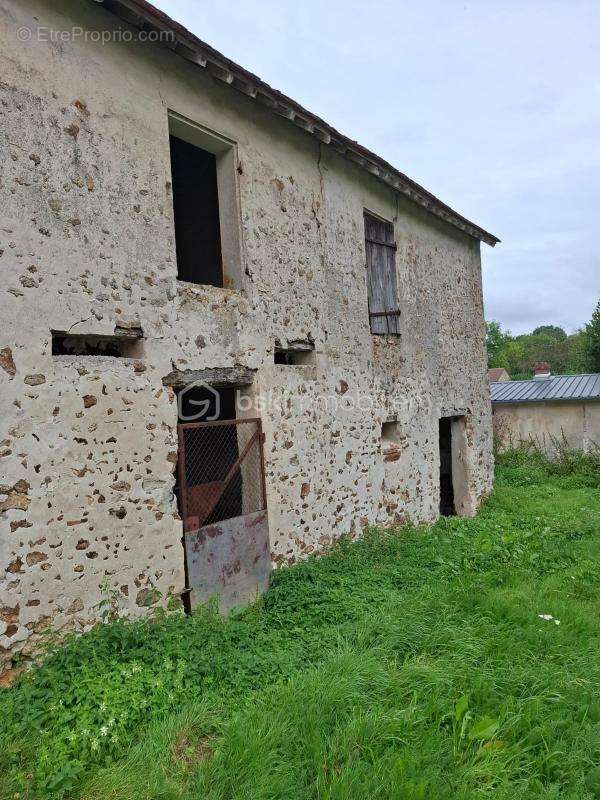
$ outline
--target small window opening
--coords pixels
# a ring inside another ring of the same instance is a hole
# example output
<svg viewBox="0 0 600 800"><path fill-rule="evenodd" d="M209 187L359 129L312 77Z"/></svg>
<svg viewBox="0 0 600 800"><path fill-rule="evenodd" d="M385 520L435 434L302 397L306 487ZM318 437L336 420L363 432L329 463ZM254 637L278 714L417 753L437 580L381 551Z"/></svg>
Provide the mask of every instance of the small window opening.
<svg viewBox="0 0 600 800"><path fill-rule="evenodd" d="M51 331L52 355L57 356L69 355L74 356L110 357L121 358L140 358L143 354L143 347L141 335L135 334L96 335L74 334L58 331Z"/></svg>
<svg viewBox="0 0 600 800"><path fill-rule="evenodd" d="M291 342L287 347L283 347L276 341L274 351L274 364L293 366L302 366L315 365L316 361L316 355L313 342Z"/></svg>
<svg viewBox="0 0 600 800"><path fill-rule="evenodd" d="M396 248L393 223L381 220L365 212L364 217L367 276L368 307L371 333L400 335L400 313L397 288L396 265L395 260Z"/></svg>
<svg viewBox="0 0 600 800"><path fill-rule="evenodd" d="M177 279L194 283L224 287L217 178L217 164L216 155L170 134L170 146L177 269Z"/></svg>
<svg viewBox="0 0 600 800"><path fill-rule="evenodd" d="M382 424L381 432L381 436L382 442L387 443L396 443L398 440L398 423L395 419L391 421L387 421Z"/></svg>

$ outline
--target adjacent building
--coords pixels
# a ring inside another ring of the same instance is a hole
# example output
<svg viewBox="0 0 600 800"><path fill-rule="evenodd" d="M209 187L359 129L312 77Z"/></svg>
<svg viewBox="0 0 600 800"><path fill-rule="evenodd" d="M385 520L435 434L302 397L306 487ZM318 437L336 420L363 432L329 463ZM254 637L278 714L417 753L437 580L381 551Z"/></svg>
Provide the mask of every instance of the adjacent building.
<svg viewBox="0 0 600 800"><path fill-rule="evenodd" d="M510 375L504 368L500 367L498 368L492 368L488 369L488 380L491 382L507 381L510 380Z"/></svg>
<svg viewBox="0 0 600 800"><path fill-rule="evenodd" d="M499 447L503 449L523 447L535 447L552 456L562 446L588 452L600 446L600 374L585 374L562 376L553 376L547 363L535 364L533 380L491 382L494 431Z"/></svg>

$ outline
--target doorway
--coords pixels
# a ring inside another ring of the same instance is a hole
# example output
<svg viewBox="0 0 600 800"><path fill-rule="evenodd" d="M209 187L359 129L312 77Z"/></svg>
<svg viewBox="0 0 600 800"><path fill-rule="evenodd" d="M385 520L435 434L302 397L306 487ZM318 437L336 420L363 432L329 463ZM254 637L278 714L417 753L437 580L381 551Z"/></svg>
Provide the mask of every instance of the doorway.
<svg viewBox="0 0 600 800"><path fill-rule="evenodd" d="M440 502L439 511L442 516L452 516L456 514L455 505L453 481L452 433L453 421L453 417L443 417L439 419L439 448L440 470Z"/></svg>
<svg viewBox="0 0 600 800"><path fill-rule="evenodd" d="M221 611L253 600L267 587L270 568L270 556L262 431L260 418L236 418L236 388L230 387L218 390L211 387L200 386L182 389L179 398L177 498L183 523L183 537L186 586L184 605L187 611L193 611L196 606L215 598Z"/></svg>

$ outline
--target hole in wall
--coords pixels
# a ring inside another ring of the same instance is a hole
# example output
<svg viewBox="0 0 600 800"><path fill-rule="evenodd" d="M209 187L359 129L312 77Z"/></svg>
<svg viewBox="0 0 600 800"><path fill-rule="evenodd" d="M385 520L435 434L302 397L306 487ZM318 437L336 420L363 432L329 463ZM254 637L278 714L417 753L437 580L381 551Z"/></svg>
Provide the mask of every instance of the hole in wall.
<svg viewBox="0 0 600 800"><path fill-rule="evenodd" d="M139 358L143 356L143 344L141 336L137 333L124 335L116 334L112 336L77 334L73 334L61 331L51 331L52 356L59 356L65 355L78 356L129 358Z"/></svg>
<svg viewBox="0 0 600 800"><path fill-rule="evenodd" d="M406 437L402 434L400 426L397 420L388 420L382 423L381 430L381 448L385 463L394 462L399 459L406 445L405 443Z"/></svg>
<svg viewBox="0 0 600 800"><path fill-rule="evenodd" d="M316 354L313 343L308 341L302 341L290 342L285 348L276 340L274 348L274 363L279 365L296 366L310 366L316 364Z"/></svg>
<svg viewBox="0 0 600 800"><path fill-rule="evenodd" d="M390 420L382 423L381 430L381 437L382 443L397 443L399 439L398 420Z"/></svg>

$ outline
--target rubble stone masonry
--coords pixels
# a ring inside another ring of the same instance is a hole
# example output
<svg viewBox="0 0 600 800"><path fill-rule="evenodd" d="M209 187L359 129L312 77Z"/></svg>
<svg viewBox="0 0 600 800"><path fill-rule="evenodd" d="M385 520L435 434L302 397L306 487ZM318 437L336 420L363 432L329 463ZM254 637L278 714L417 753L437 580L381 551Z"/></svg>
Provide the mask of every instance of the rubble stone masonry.
<svg viewBox="0 0 600 800"><path fill-rule="evenodd" d="M358 535L366 525L435 521L439 506L438 418L458 414L465 416L464 491L458 511L470 515L490 489L493 471L490 403L486 373L479 242L420 208L303 131L161 46L143 42L19 41L18 30L42 24L57 30L102 27L111 14L99 5L70 1L6 0L0 10L0 660L21 649L28 653L48 626L82 631L101 619L101 598L116 595L122 612L136 617L184 588L182 525L173 491L177 456L177 402L163 378L174 370L245 366L256 377L246 396L262 400L272 561L282 565L322 549L343 534ZM235 175L241 247L240 277L225 289L177 282L168 134L169 110L235 143ZM363 210L394 222L401 336L371 336L368 320ZM52 355L51 330L98 336L141 330L143 337L132 357ZM315 364L304 366L273 364L274 341L314 341ZM397 419L397 442L388 450L381 437L382 422Z"/></svg>

